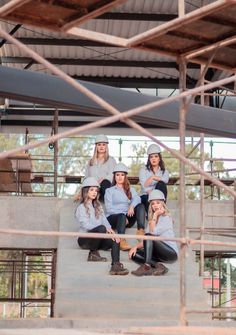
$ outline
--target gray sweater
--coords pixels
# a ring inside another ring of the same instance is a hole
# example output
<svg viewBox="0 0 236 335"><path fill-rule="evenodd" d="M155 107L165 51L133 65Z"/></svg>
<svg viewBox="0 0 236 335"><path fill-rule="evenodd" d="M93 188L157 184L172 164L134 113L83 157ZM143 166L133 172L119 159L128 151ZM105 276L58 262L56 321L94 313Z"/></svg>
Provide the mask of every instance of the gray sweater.
<svg viewBox="0 0 236 335"><path fill-rule="evenodd" d="M153 235L159 236L162 237L171 237L171 238L175 237L174 231L173 228L173 221L171 217L167 215L165 216L161 215L158 219L158 221L154 229ZM164 243L168 245L173 249L174 249L177 254L178 254L178 252L177 243L174 241L163 241ZM149 226L147 226L146 232L149 233Z"/></svg>
<svg viewBox="0 0 236 335"><path fill-rule="evenodd" d="M113 157L109 157L109 158L105 163L101 164L97 164L90 166L90 163L88 163L85 173L85 177L93 177L98 180L101 179L107 179L111 182L112 182L113 176L113 171L116 164L116 162L114 158Z"/></svg>
<svg viewBox="0 0 236 335"><path fill-rule="evenodd" d="M89 205L89 216L88 214L85 207L83 203L77 207L75 215L76 223L78 224L79 228L79 232L87 232L100 225L104 225L107 229L111 228L111 227L105 216L103 211L101 214L98 219L95 216L95 210L92 204Z"/></svg>

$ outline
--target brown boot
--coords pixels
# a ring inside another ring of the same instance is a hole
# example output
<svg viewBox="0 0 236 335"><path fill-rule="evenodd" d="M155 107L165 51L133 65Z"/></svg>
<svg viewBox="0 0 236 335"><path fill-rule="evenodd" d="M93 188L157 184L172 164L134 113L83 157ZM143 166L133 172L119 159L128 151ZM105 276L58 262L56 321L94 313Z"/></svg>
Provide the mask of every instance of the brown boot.
<svg viewBox="0 0 236 335"><path fill-rule="evenodd" d="M131 274L135 275L136 276L149 276L153 274L153 271L151 265L145 263L145 264L140 265L136 270L132 271L131 270Z"/></svg>
<svg viewBox="0 0 236 335"><path fill-rule="evenodd" d="M132 248L128 243L126 240L127 239L121 239L120 244L120 250L127 251L131 249Z"/></svg>
<svg viewBox="0 0 236 335"><path fill-rule="evenodd" d="M99 251L97 250L95 251L89 251L89 255L88 256L87 261L92 262L106 262L107 260L107 258L105 257L101 257Z"/></svg>
<svg viewBox="0 0 236 335"><path fill-rule="evenodd" d="M143 228L138 229L136 231L136 235L143 236L141 235L145 235L145 232ZM136 239L139 241L141 241L141 239Z"/></svg>
<svg viewBox="0 0 236 335"><path fill-rule="evenodd" d="M119 262L117 262L112 265L109 273L111 274L109 275L127 275L129 273L128 269L124 268L123 264Z"/></svg>
<svg viewBox="0 0 236 335"><path fill-rule="evenodd" d="M156 263L155 268L153 271L153 275L155 276L159 276L164 275L169 271L169 269L161 263Z"/></svg>

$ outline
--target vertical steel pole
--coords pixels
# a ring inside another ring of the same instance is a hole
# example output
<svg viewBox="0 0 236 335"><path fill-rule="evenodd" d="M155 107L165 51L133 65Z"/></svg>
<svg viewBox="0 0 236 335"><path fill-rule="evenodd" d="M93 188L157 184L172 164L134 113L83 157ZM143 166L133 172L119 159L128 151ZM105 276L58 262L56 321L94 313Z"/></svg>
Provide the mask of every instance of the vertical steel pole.
<svg viewBox="0 0 236 335"><path fill-rule="evenodd" d="M185 0L178 0L178 15L179 17L183 17L185 14Z"/></svg>
<svg viewBox="0 0 236 335"><path fill-rule="evenodd" d="M119 162L123 161L122 160L122 144L123 142L121 138L119 140Z"/></svg>
<svg viewBox="0 0 236 335"><path fill-rule="evenodd" d="M204 192L204 177L205 176L201 175L200 186L200 208L201 218L201 222L200 239L203 240L204 238L204 227L205 211ZM200 135L201 142L200 147L200 160L201 168L204 169L204 135L202 132ZM200 246L200 276L203 276L204 272L204 246L202 243Z"/></svg>
<svg viewBox="0 0 236 335"><path fill-rule="evenodd" d="M200 239L203 240L204 238L204 179L203 175L201 175L200 182L200 208L201 222ZM203 170L204 170L204 135L202 132L200 135L200 165ZM203 276L204 272L204 246L202 243L200 246L200 276ZM205 66L201 65L201 81L200 85L204 85L204 72ZM201 105L203 106L205 105L204 92L204 90L201 95Z"/></svg>
<svg viewBox="0 0 236 335"><path fill-rule="evenodd" d="M181 244L180 249L180 323L183 327L187 324L186 315L186 270L185 272L186 264L186 244ZM186 208L185 199L185 164L180 160L180 185L179 192L180 214L180 237L185 239L186 235L186 218L185 220L186 213L185 206ZM180 102L179 113L179 124L180 146L180 153L185 157L185 138L186 116L186 99L182 99ZM186 63L184 59L180 57L179 62L179 67L180 79L179 86L180 92L186 91Z"/></svg>
<svg viewBox="0 0 236 335"><path fill-rule="evenodd" d="M236 197L234 197L234 215L236 215ZM236 180L234 180L234 191L236 191ZM236 216L234 216L234 225L236 228Z"/></svg>
<svg viewBox="0 0 236 335"><path fill-rule="evenodd" d="M54 146L54 197L57 197L58 193L57 191L57 187L58 169L58 141L55 141ZM58 109L56 109L54 113L54 134L58 134Z"/></svg>
<svg viewBox="0 0 236 335"><path fill-rule="evenodd" d="M213 158L213 141L210 141L210 157ZM213 200L214 192L214 186L215 185L211 184L211 200ZM213 175L213 160L210 160L210 167L211 175Z"/></svg>

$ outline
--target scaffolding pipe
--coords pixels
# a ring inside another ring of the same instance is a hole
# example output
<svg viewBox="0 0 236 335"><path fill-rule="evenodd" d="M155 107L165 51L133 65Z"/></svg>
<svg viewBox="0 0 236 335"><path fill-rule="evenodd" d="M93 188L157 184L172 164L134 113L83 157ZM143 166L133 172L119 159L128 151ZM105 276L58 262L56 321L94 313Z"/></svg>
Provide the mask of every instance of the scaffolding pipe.
<svg viewBox="0 0 236 335"><path fill-rule="evenodd" d="M54 144L54 197L57 197L58 192L57 191L58 172L58 141L55 141ZM54 113L54 117L53 126L54 134L57 135L58 133L58 109L56 109Z"/></svg>
<svg viewBox="0 0 236 335"><path fill-rule="evenodd" d="M183 17L185 14L185 0L178 0L178 15L179 17Z"/></svg>
<svg viewBox="0 0 236 335"><path fill-rule="evenodd" d="M187 324L186 319L186 244L182 243L180 247L180 325L183 326ZM180 184L179 191L180 213L179 219L180 221L180 229L179 234L181 238L186 237L186 223L185 216L186 218L185 201L185 163L180 160ZM179 116L179 124L180 146L180 152L182 156L185 156L185 138L186 116L187 111L186 108L186 98L184 98L180 101ZM179 71L180 75L179 80L179 88L180 92L186 91L186 64L184 59L180 57L179 62Z"/></svg>
<svg viewBox="0 0 236 335"><path fill-rule="evenodd" d="M200 187L200 208L201 222L200 239L203 240L204 238L204 231L205 225L204 221L205 215L205 210L204 191L204 178L201 174ZM200 151L201 159L200 164L201 162L201 167L204 171L204 134L202 133L199 135L201 136L200 141ZM200 248L200 276L203 276L204 272L204 245L201 245Z"/></svg>
<svg viewBox="0 0 236 335"><path fill-rule="evenodd" d="M201 142L201 140L199 140L187 154L186 156L188 159L193 152L194 152Z"/></svg>
<svg viewBox="0 0 236 335"><path fill-rule="evenodd" d="M236 196L234 199L234 219L235 217L234 221L234 225L236 228ZM236 193L236 180L234 180L234 189Z"/></svg>

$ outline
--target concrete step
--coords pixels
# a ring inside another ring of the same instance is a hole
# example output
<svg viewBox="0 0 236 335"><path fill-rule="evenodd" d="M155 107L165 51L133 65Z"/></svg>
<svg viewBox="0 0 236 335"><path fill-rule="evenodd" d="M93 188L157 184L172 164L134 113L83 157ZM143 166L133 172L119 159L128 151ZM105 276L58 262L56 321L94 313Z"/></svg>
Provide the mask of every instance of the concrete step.
<svg viewBox="0 0 236 335"><path fill-rule="evenodd" d="M157 320L171 320L176 321L179 317L179 280L180 276L179 271L179 261L172 264L166 264L170 271L164 276L158 276L136 277L131 274L124 276L109 276L111 256L109 251L101 251L101 255L108 258L108 262L101 263L87 262L88 251L79 248L76 239L68 238L59 238L57 261L57 273L56 290L55 313L56 317L65 318L79 318L83 320L83 324L90 326L93 324L103 326L110 326L108 320L117 320L117 324L125 326L129 323L136 326L154 325ZM201 280L198 276L198 267L193 258L192 252L189 250L189 255L186 260L187 276L187 300L188 308L201 309L207 307L205 293L201 288ZM60 223L60 231L76 231L77 228L74 222L72 207L67 208L62 208ZM132 271L139 266L128 258L128 253L121 251L120 258L125 267ZM134 234L137 228L127 229L127 233ZM189 319L194 320L196 315L189 315ZM205 315L201 318L209 320L208 315ZM136 243L135 239L132 243Z"/></svg>
<svg viewBox="0 0 236 335"><path fill-rule="evenodd" d="M146 320L146 324L144 327L141 319L133 320L127 318L125 319L101 320L97 319L89 320L91 325L87 328L88 322L87 318L65 319L55 319L29 319L7 320L1 320L0 327L1 331L1 335L65 335L97 335L101 333L112 334L156 334L160 335L165 334L177 335L181 334L185 335L210 334L218 334L223 331L226 335L231 335L235 334L235 322L217 321L208 321L203 322L195 321L190 321L185 330L176 328L176 332L173 327L178 327L179 325L178 321L168 320L162 320L152 319ZM163 327L162 330L158 329L155 331L155 327ZM204 332L203 327L207 327Z"/></svg>

